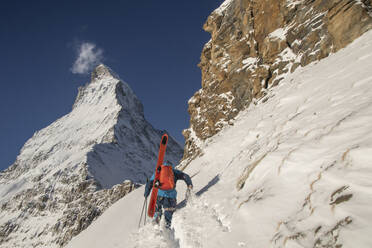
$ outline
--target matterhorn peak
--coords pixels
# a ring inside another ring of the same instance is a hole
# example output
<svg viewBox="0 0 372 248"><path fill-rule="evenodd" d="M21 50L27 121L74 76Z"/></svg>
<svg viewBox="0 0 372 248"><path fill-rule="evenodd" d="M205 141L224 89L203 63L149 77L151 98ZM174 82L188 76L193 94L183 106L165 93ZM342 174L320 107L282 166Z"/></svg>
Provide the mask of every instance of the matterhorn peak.
<svg viewBox="0 0 372 248"><path fill-rule="evenodd" d="M112 71L109 67L101 63L97 66L95 68L92 72L91 75L91 82L105 78L114 78L120 80L120 79L117 74Z"/></svg>
<svg viewBox="0 0 372 248"><path fill-rule="evenodd" d="M79 87L77 97L73 106L73 110L79 107L90 108L112 108L114 106L118 106L123 108L132 110L141 116L143 116L143 106L127 83L120 79L120 77L107 66L103 64L99 64L91 73L91 81L84 86Z"/></svg>
<svg viewBox="0 0 372 248"><path fill-rule="evenodd" d="M157 158L158 145L163 132L152 127L144 117L142 104L127 83L123 82L109 67L102 64L96 67L92 73L92 81L79 89L78 95L71 112L40 131L27 141L13 165L0 174L0 247L59 247L64 245L75 235L84 229L109 206L142 183L152 174ZM170 136L166 159L175 164L181 159L183 151L179 144ZM34 225L41 217L44 222Z"/></svg>

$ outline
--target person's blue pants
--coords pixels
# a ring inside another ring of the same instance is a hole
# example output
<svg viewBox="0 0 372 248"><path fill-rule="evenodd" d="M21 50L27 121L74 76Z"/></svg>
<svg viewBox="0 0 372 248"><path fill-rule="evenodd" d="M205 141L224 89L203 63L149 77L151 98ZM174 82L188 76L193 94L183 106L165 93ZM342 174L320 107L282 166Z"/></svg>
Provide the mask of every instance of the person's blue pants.
<svg viewBox="0 0 372 248"><path fill-rule="evenodd" d="M157 222L159 222L161 218L163 210L164 208L164 215L167 229L168 228L170 228L173 214L176 209L177 201L175 198L159 197L157 198L156 211L154 217Z"/></svg>

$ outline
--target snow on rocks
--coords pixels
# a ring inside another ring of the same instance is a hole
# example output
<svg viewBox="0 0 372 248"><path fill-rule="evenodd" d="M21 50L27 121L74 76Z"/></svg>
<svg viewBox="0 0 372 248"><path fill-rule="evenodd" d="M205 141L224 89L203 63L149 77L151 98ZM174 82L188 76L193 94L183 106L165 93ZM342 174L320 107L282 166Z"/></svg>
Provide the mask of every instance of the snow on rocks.
<svg viewBox="0 0 372 248"><path fill-rule="evenodd" d="M343 48L364 33L372 28L371 5L369 1L346 1L348 2L290 0L280 1L250 1L233 0L225 2L215 11L209 17L202 28L211 34L211 40L204 46L199 64L202 74L202 91L195 94L196 101L189 104L190 128L194 129L196 135L203 141L213 136L221 130L221 123L233 120L239 112L245 109L259 99L265 96L267 90L281 83L287 73L291 73L300 67L322 59ZM217 102L219 93L232 92L234 99L230 109L222 111L217 107L223 104ZM186 143L184 159L193 158L195 149L191 139L186 135ZM362 6L360 2L366 3Z"/></svg>
<svg viewBox="0 0 372 248"><path fill-rule="evenodd" d="M302 1L304 0L287 0L286 5L288 8L292 8L304 2Z"/></svg>
<svg viewBox="0 0 372 248"><path fill-rule="evenodd" d="M225 10L232 4L233 0L225 0L220 6L220 7L215 10L214 9L214 13L219 14L217 15L222 15Z"/></svg>
<svg viewBox="0 0 372 248"><path fill-rule="evenodd" d="M269 38L274 39L286 40L286 36L287 30L282 28L279 28L269 34Z"/></svg>

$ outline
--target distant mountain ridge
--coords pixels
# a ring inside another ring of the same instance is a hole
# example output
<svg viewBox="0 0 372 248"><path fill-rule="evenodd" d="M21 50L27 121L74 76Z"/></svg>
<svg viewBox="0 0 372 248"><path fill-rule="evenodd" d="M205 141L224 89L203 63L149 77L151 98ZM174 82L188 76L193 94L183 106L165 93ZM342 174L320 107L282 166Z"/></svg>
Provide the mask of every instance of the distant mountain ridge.
<svg viewBox="0 0 372 248"><path fill-rule="evenodd" d="M63 245L87 226L110 205L132 190L140 183L144 183L153 171L160 139L163 132L154 128L145 120L142 104L127 84L123 81L105 65L98 65L93 72L90 83L80 88L71 112L36 133L25 144L13 165L0 173L0 247L46 247L57 247ZM176 164L182 157L182 147L170 136L166 159Z"/></svg>

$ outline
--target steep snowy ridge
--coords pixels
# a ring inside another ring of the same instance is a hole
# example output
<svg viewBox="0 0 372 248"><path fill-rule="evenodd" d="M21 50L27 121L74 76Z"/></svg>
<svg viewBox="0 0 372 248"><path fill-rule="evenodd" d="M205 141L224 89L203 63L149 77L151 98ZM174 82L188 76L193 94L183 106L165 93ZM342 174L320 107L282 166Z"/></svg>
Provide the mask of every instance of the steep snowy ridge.
<svg viewBox="0 0 372 248"><path fill-rule="evenodd" d="M199 66L202 72L201 89L197 91L189 102L190 127L182 132L186 138L184 157L185 162L190 161L200 153L199 141L211 137L220 131L224 125L235 118L239 112L245 109L255 100L265 96L267 89L280 84L286 74L315 61L322 59L346 46L361 35L372 28L372 8L371 1L358 1L354 0L346 1L335 0L319 1L271 0L226 0L219 8L212 12L203 26L204 30L211 34L211 39L204 45Z"/></svg>
<svg viewBox="0 0 372 248"><path fill-rule="evenodd" d="M104 65L99 65L92 74L91 82L79 89L79 93L71 112L35 134L26 142L14 164L0 174L0 247L46 247L53 247L62 245L86 227L111 204L133 190L136 184L144 183L152 171L157 158L157 149L162 132L153 128L145 119L142 105L129 86ZM174 139L170 138L167 159L175 163L182 157L182 148Z"/></svg>
<svg viewBox="0 0 372 248"><path fill-rule="evenodd" d="M314 62L287 75L278 87L271 88L265 97L240 113L231 125L225 125L221 132L201 144L203 155L193 160L185 169L193 178L195 196L185 205L181 203L173 218L174 238L161 228L149 223L138 230L138 223L143 202L143 188L139 188L112 206L86 230L72 240L66 247L72 248L87 247L93 248L104 247L172 247L189 248L242 247L258 248L267 247L350 247L367 248L372 246L371 233L372 210L370 206L372 199L372 126L372 42L372 32L369 31L345 48L318 62ZM179 203L183 198L184 185L180 183Z"/></svg>

